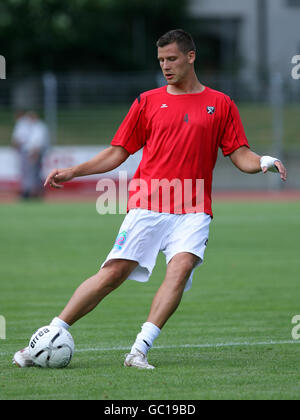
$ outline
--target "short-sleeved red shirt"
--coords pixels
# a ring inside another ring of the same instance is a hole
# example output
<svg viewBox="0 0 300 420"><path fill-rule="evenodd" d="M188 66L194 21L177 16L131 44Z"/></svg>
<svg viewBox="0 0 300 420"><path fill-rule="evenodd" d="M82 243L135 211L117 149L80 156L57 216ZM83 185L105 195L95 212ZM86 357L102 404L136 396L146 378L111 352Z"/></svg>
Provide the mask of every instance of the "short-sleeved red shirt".
<svg viewBox="0 0 300 420"><path fill-rule="evenodd" d="M237 107L230 97L222 93L206 87L203 92L195 94L172 95L167 92L167 86L142 93L134 102L110 144L117 146L123 146L131 155L144 147L142 159L129 188L128 209L135 208L143 208L155 211L183 214L203 211L212 216L211 195L213 171L217 158L219 146L226 157L241 146L249 147ZM162 190L164 184L170 197L166 199Z"/></svg>

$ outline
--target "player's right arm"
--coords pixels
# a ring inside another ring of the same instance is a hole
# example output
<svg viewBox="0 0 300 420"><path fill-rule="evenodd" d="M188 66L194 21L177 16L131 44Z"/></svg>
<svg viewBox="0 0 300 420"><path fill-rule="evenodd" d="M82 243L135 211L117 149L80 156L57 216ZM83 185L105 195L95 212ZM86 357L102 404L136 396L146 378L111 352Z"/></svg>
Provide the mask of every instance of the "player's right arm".
<svg viewBox="0 0 300 420"><path fill-rule="evenodd" d="M120 146L111 146L101 152L89 161L73 167L62 169L53 169L46 179L44 186L50 185L55 188L63 188L62 183L69 181L76 177L87 176L87 175L98 174L108 172L116 168L122 164L130 155L128 151L124 148Z"/></svg>

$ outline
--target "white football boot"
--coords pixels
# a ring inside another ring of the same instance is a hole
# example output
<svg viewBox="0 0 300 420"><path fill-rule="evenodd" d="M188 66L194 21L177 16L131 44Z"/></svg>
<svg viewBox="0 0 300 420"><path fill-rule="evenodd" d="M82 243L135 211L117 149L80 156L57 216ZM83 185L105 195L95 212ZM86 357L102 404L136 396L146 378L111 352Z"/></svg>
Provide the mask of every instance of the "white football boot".
<svg viewBox="0 0 300 420"><path fill-rule="evenodd" d="M34 364L30 356L29 349L29 347L27 347L23 349L15 353L15 354L13 358L13 364L14 364L21 368L25 368L34 366Z"/></svg>
<svg viewBox="0 0 300 420"><path fill-rule="evenodd" d="M149 364L147 358L143 353L136 349L135 351L134 349L134 353L127 354L124 362L124 366L127 367L135 367L141 369L149 369L147 370L155 369L155 367Z"/></svg>

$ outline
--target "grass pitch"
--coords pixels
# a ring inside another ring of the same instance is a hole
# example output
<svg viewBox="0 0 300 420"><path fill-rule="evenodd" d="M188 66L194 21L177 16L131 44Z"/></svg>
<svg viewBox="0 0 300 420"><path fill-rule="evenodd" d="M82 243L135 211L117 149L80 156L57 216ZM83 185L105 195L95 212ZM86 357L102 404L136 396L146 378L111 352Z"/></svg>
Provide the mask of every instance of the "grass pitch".
<svg viewBox="0 0 300 420"><path fill-rule="evenodd" d="M150 282L144 285L129 280L106 299L90 314L73 326L71 330L77 350L69 367L61 370L18 369L10 364L13 353L27 344L31 335L38 327L48 324L61 310L75 289L83 280L96 272L112 246L123 216L98 216L93 203L69 204L55 204L37 203L0 205L1 257L0 314L6 317L6 340L0 340L0 399L54 399L142 400L160 399L167 400L190 399L300 399L300 342L291 340L292 316L300 314L299 299L299 271L300 203L215 203L215 218L212 223L209 242L204 263L195 273L193 288L185 294L181 306L166 326L149 355L149 361L157 367L154 371L141 371L122 367L124 354L129 350L147 315L152 297L163 278L165 270L165 259L160 255Z"/></svg>

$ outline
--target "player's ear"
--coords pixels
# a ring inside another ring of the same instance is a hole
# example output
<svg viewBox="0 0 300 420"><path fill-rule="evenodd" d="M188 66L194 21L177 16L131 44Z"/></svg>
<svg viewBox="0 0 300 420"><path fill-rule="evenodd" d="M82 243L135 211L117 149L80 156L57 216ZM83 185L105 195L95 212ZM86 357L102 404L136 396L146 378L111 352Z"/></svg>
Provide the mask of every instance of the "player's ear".
<svg viewBox="0 0 300 420"><path fill-rule="evenodd" d="M192 64L195 62L196 56L196 52L192 50L187 53L188 61L191 65Z"/></svg>

